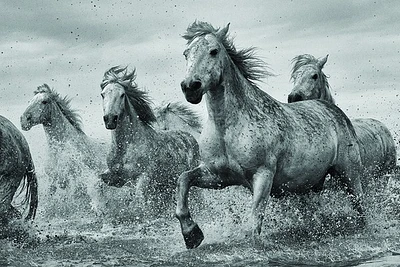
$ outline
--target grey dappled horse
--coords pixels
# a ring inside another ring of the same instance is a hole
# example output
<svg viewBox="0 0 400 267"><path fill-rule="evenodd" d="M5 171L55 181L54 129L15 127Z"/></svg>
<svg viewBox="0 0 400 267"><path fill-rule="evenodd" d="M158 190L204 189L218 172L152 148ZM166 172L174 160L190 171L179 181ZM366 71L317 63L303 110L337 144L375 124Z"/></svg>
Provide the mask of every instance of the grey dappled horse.
<svg viewBox="0 0 400 267"><path fill-rule="evenodd" d="M107 185L120 187L126 184L137 188L146 200L150 201L152 210L159 212L165 212L165 208L172 203L175 197L176 180L181 173L198 165L199 161L199 151L197 142L193 136L186 132L180 131L163 131L154 129L152 125L158 123L152 109L148 94L138 88L135 82L136 75L135 70L130 71L125 67L115 66L105 72L101 85L102 91L104 119L105 127L112 131L111 136L112 141L111 150L108 154L107 160L108 168L100 177Z"/></svg>
<svg viewBox="0 0 400 267"><path fill-rule="evenodd" d="M26 191L23 202L24 203L29 206L28 213L25 219L27 220L34 219L38 205L38 185L35 172L35 168L27 141L19 130L9 120L2 116L0 116L0 226L5 225L14 219L21 217L21 214L12 204L13 199L19 186ZM2 227L0 227L0 235Z"/></svg>
<svg viewBox="0 0 400 267"><path fill-rule="evenodd" d="M360 182L361 162L359 149L354 129L346 115L337 107L322 101L306 101L290 104L278 102L255 85L255 81L265 76L262 62L255 57L253 48L237 50L228 35L229 24L220 30L205 22L194 22L187 30L183 37L187 40L187 47L184 52L186 60L186 75L180 86L188 102L198 105L204 96L207 105L208 117L200 137L201 164L189 171L182 173L178 181L176 215L180 222L183 235L187 248L197 247L203 240L203 233L191 217L188 206L188 193L191 186L204 188L219 189L233 185L241 185L250 189L253 194L252 213L255 234L260 234L267 200L270 195L277 196L294 193L304 193L321 190L325 177L329 172L335 179L339 179L359 216L359 224L364 225L365 221L362 203L362 190Z"/></svg>
<svg viewBox="0 0 400 267"><path fill-rule="evenodd" d="M375 119L369 118L357 118L351 120L359 141L360 152L364 173L363 177L361 181L364 187L371 184L371 180L384 174L389 173L395 169L397 157L396 154L396 146L393 138L388 128L381 122ZM290 103L305 100L319 99L324 100L332 104L336 104L332 96L327 78L322 70L327 60L328 56L318 59L313 56L308 54L296 56L292 61L293 63L291 78L293 80L294 86L288 97L288 102Z"/></svg>

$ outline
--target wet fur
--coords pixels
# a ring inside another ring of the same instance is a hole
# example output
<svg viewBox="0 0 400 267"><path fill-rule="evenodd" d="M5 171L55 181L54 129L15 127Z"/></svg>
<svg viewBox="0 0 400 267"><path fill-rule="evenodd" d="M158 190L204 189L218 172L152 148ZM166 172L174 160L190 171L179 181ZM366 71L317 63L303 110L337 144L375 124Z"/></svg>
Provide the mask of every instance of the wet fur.
<svg viewBox="0 0 400 267"><path fill-rule="evenodd" d="M396 166L396 146L393 138L388 128L380 121L370 118L357 118L352 121L358 140L364 172L362 182L365 187L371 184L370 178L378 177L384 174L392 172ZM317 59L310 54L296 56L292 61L294 65L291 76L295 86L289 96L293 101L319 99L327 101L329 103L336 104L331 94L327 78L322 69L328 57L325 57L321 64L321 59ZM318 78L315 82L310 77L317 74Z"/></svg>
<svg viewBox="0 0 400 267"><path fill-rule="evenodd" d="M200 147L202 162L199 166L181 175L178 181L178 187L176 215L180 222L183 235L188 248L194 248L202 242L203 234L191 217L188 208L188 191L191 186L214 189L219 189L233 185L242 185L250 189L253 194L252 208L253 232L259 235L268 197L272 195L278 196L295 193L301 194L319 189L327 173L331 173L343 186L360 217L360 223L364 224L364 215L362 205L362 191L360 183L361 160L358 145L353 127L346 115L337 107L322 101L306 101L290 104L278 102L255 85L258 76L248 75L260 67L260 61L252 56L235 49L232 40L228 36L228 27L216 29L204 22L194 22L188 29L184 37L189 42L184 54L187 60L187 71L181 86L186 99L193 104L199 103L204 95L209 116L200 137ZM202 31L198 24L203 24L207 31ZM234 56L241 53L242 57ZM246 71L242 70L245 65Z"/></svg>
<svg viewBox="0 0 400 267"><path fill-rule="evenodd" d="M13 219L20 217L20 213L16 208L11 205L13 198L16 194L18 188L22 183L22 188L26 193L23 201L28 207L28 213L25 219L27 220L34 219L38 205L38 185L34 165L27 141L17 128L7 119L0 115L0 200L0 224L6 222L6 223Z"/></svg>

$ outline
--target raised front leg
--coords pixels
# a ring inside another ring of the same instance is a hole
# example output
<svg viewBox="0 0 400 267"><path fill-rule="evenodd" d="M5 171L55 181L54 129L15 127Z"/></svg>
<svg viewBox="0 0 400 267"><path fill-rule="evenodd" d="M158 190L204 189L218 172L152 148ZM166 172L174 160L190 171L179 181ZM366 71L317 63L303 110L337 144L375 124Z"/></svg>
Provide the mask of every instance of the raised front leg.
<svg viewBox="0 0 400 267"><path fill-rule="evenodd" d="M211 189L220 189L228 185L228 184L217 175L213 173L203 164L189 171L187 171L181 174L177 182L177 197L176 216L180 222L181 226L181 230L183 235L186 246L189 249L195 248L199 246L203 240L204 236L201 230L196 223L192 219L188 207L188 195L190 187L194 186Z"/></svg>

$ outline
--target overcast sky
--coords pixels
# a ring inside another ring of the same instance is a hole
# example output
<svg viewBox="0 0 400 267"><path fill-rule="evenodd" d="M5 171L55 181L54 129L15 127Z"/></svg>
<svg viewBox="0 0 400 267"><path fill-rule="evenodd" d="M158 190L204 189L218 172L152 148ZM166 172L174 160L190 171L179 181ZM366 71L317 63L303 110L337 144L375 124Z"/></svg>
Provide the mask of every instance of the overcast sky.
<svg viewBox="0 0 400 267"><path fill-rule="evenodd" d="M67 94L73 98L73 105L81 109L101 102L99 85L105 70L115 65L129 65L137 68L137 82L140 87L146 88L156 103L163 100L184 100L179 84L184 75L185 63L182 54L186 43L181 37L188 25L196 19L209 22L216 27L223 27L230 21L230 32L238 49L253 46L258 48L258 54L266 61L277 76L268 79L261 85L262 89L281 101L285 101L291 88L290 77L291 59L300 54L308 53L318 57L330 54L325 69L339 106L348 109L355 105L366 105L369 101L360 102L360 99L374 98L373 103L382 103L396 110L400 103L396 90L400 90L400 3L396 1L288 1L281 0L221 1L216 0L204 1L177 0L171 1L140 0L132 1L89 0L63 1L49 0L37 1L28 0L10 1L0 0L0 111L4 116L9 110L10 105L27 103L32 97L34 89L45 82L63 95Z"/></svg>

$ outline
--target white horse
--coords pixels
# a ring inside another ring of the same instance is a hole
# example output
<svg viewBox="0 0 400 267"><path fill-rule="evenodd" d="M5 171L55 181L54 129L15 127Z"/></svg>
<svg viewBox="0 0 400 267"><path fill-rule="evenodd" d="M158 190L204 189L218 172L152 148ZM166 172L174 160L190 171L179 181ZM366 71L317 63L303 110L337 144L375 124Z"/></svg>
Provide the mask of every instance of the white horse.
<svg viewBox="0 0 400 267"><path fill-rule="evenodd" d="M103 142L98 141L87 136L83 131L80 116L70 106L70 99L67 97L62 97L54 90L50 88L47 84L43 84L34 91L34 96L21 117L21 126L23 130L27 131L36 125L42 124L45 132L49 149L49 156L46 165L46 172L52 179L54 189L59 188L67 188L70 177L74 178L80 174L81 168L85 166L98 173L102 171L106 168L106 156L105 152L108 146Z"/></svg>
<svg viewBox="0 0 400 267"><path fill-rule="evenodd" d="M135 82L136 75L135 70L130 71L125 67L116 66L105 72L101 85L102 91L104 118L105 127L111 131L112 141L111 149L107 157L108 169L100 175L103 181L110 186L121 187L126 184L137 188L155 213L165 212L167 207L173 202L175 194L176 180L181 173L194 167L199 163L199 150L197 142L194 137L187 132L181 131L163 131L154 129L152 125L157 123L150 101L146 92L139 89Z"/></svg>
<svg viewBox="0 0 400 267"><path fill-rule="evenodd" d="M392 172L396 166L396 146L393 138L388 128L381 122L375 119L369 118L356 118L351 121L353 125L358 138L362 163L364 168L364 176L369 176L361 179L363 186L368 186L371 182L370 178L381 177L381 175ZM324 100L332 104L336 104L331 93L329 84L326 76L322 70L327 60L328 56L318 59L308 54L296 56L292 61L293 63L291 78L293 80L294 86L288 97L288 102L290 103L304 100L319 99Z"/></svg>
<svg viewBox="0 0 400 267"><path fill-rule="evenodd" d="M190 103L197 104L205 97L209 117L200 136L200 148L202 163L192 170L182 173L178 181L176 215L180 222L183 235L187 248L197 247L203 240L203 233L191 217L188 206L188 193L191 186L214 189L219 189L233 185L241 185L250 189L253 194L252 209L252 217L254 221L254 234L260 233L268 197L295 193L302 194L311 191L320 191L328 173L341 182L359 216L359 225L364 225L365 221L362 203L362 190L360 182L361 164L359 148L353 127L346 115L337 107L322 101L304 101L292 104L280 103L256 86L254 82L265 75L260 60L254 57L252 49L236 50L232 40L228 38L228 26L218 30L208 23L202 22L194 22L183 36L187 41L187 47L184 52L187 62L187 72L180 86L186 98Z"/></svg>

